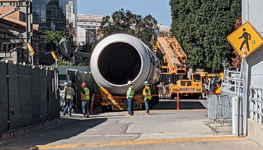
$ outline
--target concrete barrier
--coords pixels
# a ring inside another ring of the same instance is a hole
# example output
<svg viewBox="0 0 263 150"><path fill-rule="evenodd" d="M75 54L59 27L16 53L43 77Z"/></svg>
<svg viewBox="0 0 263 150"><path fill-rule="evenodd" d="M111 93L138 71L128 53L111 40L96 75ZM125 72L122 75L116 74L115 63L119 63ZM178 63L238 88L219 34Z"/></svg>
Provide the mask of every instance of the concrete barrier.
<svg viewBox="0 0 263 150"><path fill-rule="evenodd" d="M252 119L248 119L248 138L256 142L263 147L263 124L259 124L259 123Z"/></svg>

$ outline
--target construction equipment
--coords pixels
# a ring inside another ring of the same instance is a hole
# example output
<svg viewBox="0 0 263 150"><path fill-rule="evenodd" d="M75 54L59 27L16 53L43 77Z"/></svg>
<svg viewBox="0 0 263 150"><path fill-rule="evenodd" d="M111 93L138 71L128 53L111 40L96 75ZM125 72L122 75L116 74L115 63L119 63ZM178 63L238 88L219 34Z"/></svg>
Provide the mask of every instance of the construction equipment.
<svg viewBox="0 0 263 150"><path fill-rule="evenodd" d="M54 57L55 54L58 58L60 58L64 60L69 60L71 62L75 62L76 60L76 58L90 58L91 54L90 53L82 52L81 53L80 48L81 47L77 46L74 51L74 47L73 44L69 39L69 42L66 38L62 38L58 44L57 45L56 51L52 52L48 52L45 54L47 54L51 53L52 57L56 60Z"/></svg>
<svg viewBox="0 0 263 150"><path fill-rule="evenodd" d="M141 96L142 94L143 83L147 81L151 83L151 87L152 95L157 94L153 98L153 102L158 103L158 95L157 97L158 89L156 84L159 80L160 72L160 62L153 52L140 40L138 38L125 34L115 34L105 38L97 44L91 56L90 62L90 66L92 74L95 80L100 87L102 111L103 111L107 108L114 110L123 110L127 109L126 92L128 88L127 81L132 81L132 84L136 92L134 98L135 100L134 105L135 109L141 109L144 103L144 102Z"/></svg>
<svg viewBox="0 0 263 150"><path fill-rule="evenodd" d="M169 84L169 95L173 98L176 96L177 92L178 89L179 91L180 96L188 96L196 98L205 98L207 94L211 93L220 94L221 92L221 83L223 75L223 73L215 74L211 74L202 70L197 70L196 72L192 73L190 79L181 79L176 81L176 83Z"/></svg>
<svg viewBox="0 0 263 150"><path fill-rule="evenodd" d="M156 87L158 87L158 92L159 98L165 99L166 98L170 98L169 87L169 85L166 85L162 83Z"/></svg>
<svg viewBox="0 0 263 150"><path fill-rule="evenodd" d="M160 78L161 85L159 85L159 97L166 98L172 98L176 95L178 90L179 90L179 94L182 96L197 96L195 97L205 96L204 94L205 88L204 84L209 75L208 73L201 69L197 69L195 73L190 73L190 78L186 78L187 70L186 64L187 62L187 56L180 45L176 38L174 36L172 37L162 36L157 26L154 29L154 39L156 40L156 44L152 47L157 47L161 52L163 56L164 64L162 67L161 80ZM169 86L169 90L167 95L167 88L163 87L167 86L165 87Z"/></svg>
<svg viewBox="0 0 263 150"><path fill-rule="evenodd" d="M154 47L154 51L156 51L155 48L159 49L162 54L163 59L163 63L161 69L161 75L160 82L165 85L167 85L171 83L175 83L177 80L186 78L187 70L186 66L187 60L187 56L183 50L179 43L175 37L171 37L163 36L160 32L157 26L154 27L153 34L154 40L156 40L156 42L153 47Z"/></svg>
<svg viewBox="0 0 263 150"><path fill-rule="evenodd" d="M162 52L164 61L165 64L162 67L162 73L165 74L186 75L187 71L186 67L187 57L185 53L179 44L175 37L170 38L166 36L158 36L157 39L156 45L158 49Z"/></svg>
<svg viewBox="0 0 263 150"><path fill-rule="evenodd" d="M177 94L177 90L179 90L180 97L181 96L189 96L198 98L203 95L202 94L204 90L203 88L203 84L205 79L205 77L207 74L207 72L200 72L198 71L194 73L191 73L191 75L190 79L183 79L176 81L176 84L169 84L169 89L171 97L172 98L174 98Z"/></svg>
<svg viewBox="0 0 263 150"><path fill-rule="evenodd" d="M209 81L209 84L208 93L221 94L221 84L223 77L224 73L222 72L220 73L210 77L208 81Z"/></svg>

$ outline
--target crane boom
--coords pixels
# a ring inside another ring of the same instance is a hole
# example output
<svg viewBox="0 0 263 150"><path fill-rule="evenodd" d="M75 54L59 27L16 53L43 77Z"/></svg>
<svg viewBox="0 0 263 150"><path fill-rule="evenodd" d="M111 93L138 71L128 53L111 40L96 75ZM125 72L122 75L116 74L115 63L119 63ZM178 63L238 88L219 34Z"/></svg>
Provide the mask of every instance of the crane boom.
<svg viewBox="0 0 263 150"><path fill-rule="evenodd" d="M161 52L162 52L165 64L166 62L167 64L167 74L185 75L187 71L186 67L187 57L185 53L179 44L175 37L170 38L166 36L158 36L157 39L156 45ZM165 65L164 67L166 67Z"/></svg>

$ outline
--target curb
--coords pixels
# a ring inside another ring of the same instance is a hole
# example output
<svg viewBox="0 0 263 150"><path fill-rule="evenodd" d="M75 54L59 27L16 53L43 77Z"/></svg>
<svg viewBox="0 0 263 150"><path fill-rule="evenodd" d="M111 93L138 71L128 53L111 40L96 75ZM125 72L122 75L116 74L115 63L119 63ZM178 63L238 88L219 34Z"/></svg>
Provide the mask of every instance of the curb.
<svg viewBox="0 0 263 150"><path fill-rule="evenodd" d="M54 124L55 122L55 120L51 120L53 121L47 121L49 122L39 124L32 126L27 127L14 130L3 133L0 136L0 142L6 140L16 137L26 134L26 133L30 133L34 131L41 130L39 129L45 128L49 126Z"/></svg>

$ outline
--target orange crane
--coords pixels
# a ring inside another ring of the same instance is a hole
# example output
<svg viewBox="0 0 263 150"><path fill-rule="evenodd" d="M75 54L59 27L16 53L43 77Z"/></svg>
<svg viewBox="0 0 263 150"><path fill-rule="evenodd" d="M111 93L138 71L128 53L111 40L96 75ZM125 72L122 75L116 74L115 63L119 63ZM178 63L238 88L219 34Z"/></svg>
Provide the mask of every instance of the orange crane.
<svg viewBox="0 0 263 150"><path fill-rule="evenodd" d="M203 90L203 86L205 75L209 74L208 73L203 71L198 71L194 73L191 73L191 75L190 79L186 79L187 69L186 65L187 61L187 56L177 40L174 36L172 37L162 36L157 26L154 29L154 37L157 42L156 43L156 47L153 48L158 48L161 52L163 56L164 64L162 67L162 72L161 77L162 75L160 82L163 82L159 85L159 97L165 98L168 95L173 98L177 93L178 89L180 95L189 96L190 96L194 95L199 96L202 94ZM163 90L166 89L167 85L169 85L169 90Z"/></svg>
<svg viewBox="0 0 263 150"><path fill-rule="evenodd" d="M163 73L167 74L184 75L187 73L186 64L187 60L187 56L179 44L175 37L169 38L171 37L163 36L158 36L157 39L156 45L157 47L161 52L162 53L165 65L162 66Z"/></svg>

